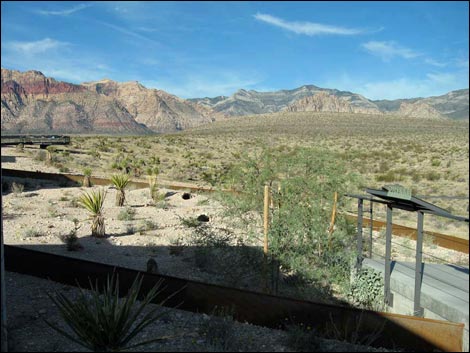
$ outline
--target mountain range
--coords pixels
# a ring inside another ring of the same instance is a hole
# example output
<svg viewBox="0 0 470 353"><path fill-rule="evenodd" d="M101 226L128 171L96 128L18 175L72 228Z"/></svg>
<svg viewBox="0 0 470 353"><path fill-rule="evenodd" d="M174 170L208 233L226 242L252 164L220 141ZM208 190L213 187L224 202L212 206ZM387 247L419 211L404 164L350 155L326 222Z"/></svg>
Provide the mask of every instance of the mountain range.
<svg viewBox="0 0 470 353"><path fill-rule="evenodd" d="M189 128L236 116L271 113L284 111L289 112L307 111L318 112L335 112L377 114L391 114L436 119L469 119L469 89L464 89L450 92L442 96L434 97L394 100L370 100L358 94L334 89L325 89L310 84L291 90L283 90L272 92L263 92L240 90L229 97L224 96L189 99L183 99L162 90L146 88L137 81L120 83L107 79L79 84L58 81L34 70L23 72L1 68L1 125L2 133L72 133L143 134L172 132Z"/></svg>
<svg viewBox="0 0 470 353"><path fill-rule="evenodd" d="M283 90L271 92L259 92L252 90L248 91L241 89L230 97L220 96L213 98L197 98L189 100L229 116L238 116L270 113L284 111L326 111L360 113L377 114L393 114L418 117L438 117L456 119L469 119L469 89L463 89L450 92L444 95L435 97L389 100L370 100L361 95L346 91L322 88L312 85L305 85L292 90Z"/></svg>

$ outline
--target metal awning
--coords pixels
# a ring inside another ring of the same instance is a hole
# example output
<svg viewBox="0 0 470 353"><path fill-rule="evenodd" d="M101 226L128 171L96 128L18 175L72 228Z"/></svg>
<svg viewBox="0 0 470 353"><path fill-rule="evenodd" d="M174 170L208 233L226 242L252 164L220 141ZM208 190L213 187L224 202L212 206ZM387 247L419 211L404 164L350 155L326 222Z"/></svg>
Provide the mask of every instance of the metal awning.
<svg viewBox="0 0 470 353"><path fill-rule="evenodd" d="M382 187L382 190L366 188L365 191L372 195L387 201L386 203L392 207L409 211L420 211L436 215L461 221L469 222L469 217L458 216L454 215L442 208L411 195L411 192L398 185L389 185ZM377 201L372 199L371 201Z"/></svg>

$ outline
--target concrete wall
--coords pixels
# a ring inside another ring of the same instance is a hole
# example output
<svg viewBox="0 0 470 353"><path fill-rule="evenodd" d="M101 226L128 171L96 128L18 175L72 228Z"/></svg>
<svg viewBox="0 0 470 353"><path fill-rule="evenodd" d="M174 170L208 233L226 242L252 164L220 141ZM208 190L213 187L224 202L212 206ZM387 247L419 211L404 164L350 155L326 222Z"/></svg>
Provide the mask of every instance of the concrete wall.
<svg viewBox="0 0 470 353"><path fill-rule="evenodd" d="M458 323L465 323L463 342L463 351L469 352L469 310L468 287L468 274L457 272L458 278L452 280L452 274L442 273L443 278L441 283L438 279L423 275L421 298L420 304L424 311L424 317L439 320L445 320ZM414 311L414 271L405 267L395 266L391 273L390 286L393 297L393 301L392 306L387 309L388 312L412 316ZM384 273L384 265L383 260L378 260L364 259L363 266L371 268ZM452 282L459 282L460 288L450 285L449 281ZM449 267L445 267L446 271L452 271ZM466 286L466 291L462 288Z"/></svg>

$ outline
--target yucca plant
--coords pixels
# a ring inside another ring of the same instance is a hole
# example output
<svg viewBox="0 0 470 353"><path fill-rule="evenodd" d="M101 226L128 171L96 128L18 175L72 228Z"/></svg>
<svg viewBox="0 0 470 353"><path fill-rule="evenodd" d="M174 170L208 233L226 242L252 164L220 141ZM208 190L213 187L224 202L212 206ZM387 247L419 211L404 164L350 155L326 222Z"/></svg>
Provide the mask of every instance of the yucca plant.
<svg viewBox="0 0 470 353"><path fill-rule="evenodd" d="M97 191L92 191L89 193L85 192L84 194L80 195L78 199L78 203L90 212L90 217L92 220L91 230L92 232L92 236L99 237L105 237L105 226L103 213L102 213L104 201L106 196L106 192L102 189L101 189Z"/></svg>
<svg viewBox="0 0 470 353"><path fill-rule="evenodd" d="M149 175L148 178L149 187L150 197L155 201L157 201L158 197L158 190L157 181L157 177L154 173L153 175Z"/></svg>
<svg viewBox="0 0 470 353"><path fill-rule="evenodd" d="M51 164L54 158L54 154L57 150L57 147L55 146L48 146L46 147L47 153L47 162Z"/></svg>
<svg viewBox="0 0 470 353"><path fill-rule="evenodd" d="M83 170L84 175L83 184L84 187L91 187L91 179L92 169L87 167Z"/></svg>
<svg viewBox="0 0 470 353"><path fill-rule="evenodd" d="M73 301L66 297L63 293L56 291L54 296L47 292L48 297L57 305L62 316L75 335L67 332L46 320L45 321L49 326L72 341L86 348L96 352L120 351L127 350L153 342L170 338L168 337L161 337L138 343L131 344L132 340L145 328L167 313L167 311L157 312L162 310L161 306L154 308L141 317L146 306L160 294L161 280L156 284L140 302L137 301L142 282L142 277L138 275L125 297L119 299L119 278L113 275L108 277L101 295L97 283L93 284L90 279L91 294L81 288L77 299Z"/></svg>
<svg viewBox="0 0 470 353"><path fill-rule="evenodd" d="M118 192L116 195L116 204L114 205L121 207L124 205L125 199L125 189L128 185L130 181L129 176L126 174L116 174L118 175L113 175L111 179L112 183L116 188Z"/></svg>

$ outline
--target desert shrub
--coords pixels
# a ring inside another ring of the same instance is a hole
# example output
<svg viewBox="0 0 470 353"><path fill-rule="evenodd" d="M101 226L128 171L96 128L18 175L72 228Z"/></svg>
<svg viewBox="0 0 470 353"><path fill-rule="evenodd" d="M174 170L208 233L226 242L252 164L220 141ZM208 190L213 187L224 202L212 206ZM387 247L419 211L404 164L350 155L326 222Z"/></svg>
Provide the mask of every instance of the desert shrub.
<svg viewBox="0 0 470 353"><path fill-rule="evenodd" d="M440 179L441 177L440 173L433 171L432 171L425 173L424 176L427 180L432 181L436 181Z"/></svg>
<svg viewBox="0 0 470 353"><path fill-rule="evenodd" d="M181 255L185 247L183 240L179 237L178 237L170 240L169 251L170 255L178 256Z"/></svg>
<svg viewBox="0 0 470 353"><path fill-rule="evenodd" d="M244 219L247 226L253 222L253 217L257 217L260 222L263 212L264 185L273 185L272 198L274 207L268 236L270 257L280 262L283 268L297 274L313 286L327 282L335 282L345 285L349 280L349 274L345 269L354 252L350 250L354 230L342 215L338 214L333 235L330 242L328 230L331 217L332 204L334 191L341 195L346 191L353 192L360 179L348 171L336 154L324 150L308 148L297 148L285 153L275 152L267 149L252 157L243 157L241 163L234 167L225 179L226 185L239 193L224 196L224 203L230 207L230 213L241 223ZM344 202L340 197L338 207Z"/></svg>
<svg viewBox="0 0 470 353"><path fill-rule="evenodd" d="M41 150L37 152L34 158L37 161L42 161L42 162L46 161L47 157L47 152L43 150Z"/></svg>
<svg viewBox="0 0 470 353"><path fill-rule="evenodd" d="M364 309L377 310L382 308L383 302L383 275L379 272L369 268L362 268L355 275L350 287L348 297L354 305Z"/></svg>
<svg viewBox="0 0 470 353"><path fill-rule="evenodd" d="M208 351L227 352L239 351L241 342L238 339L235 333L234 328L235 322L233 318L233 309L221 307L220 308L216 306L211 312L211 316L203 321L199 328L199 333L204 336L208 345L207 349Z"/></svg>
<svg viewBox="0 0 470 353"><path fill-rule="evenodd" d="M101 158L101 154L95 149L93 149L89 151L88 154L95 159L99 159Z"/></svg>
<svg viewBox="0 0 470 353"><path fill-rule="evenodd" d="M44 233L36 229L27 229L25 233L25 237L29 238L34 237L39 237L44 236Z"/></svg>
<svg viewBox="0 0 470 353"><path fill-rule="evenodd" d="M141 235L145 234L148 231L154 230L158 229L158 224L150 220L144 220L143 223L140 224L138 228Z"/></svg>
<svg viewBox="0 0 470 353"><path fill-rule="evenodd" d="M388 171L388 172L384 174L380 174L376 176L376 180L379 182L391 182L402 181L403 177L395 171L391 170Z"/></svg>
<svg viewBox="0 0 470 353"><path fill-rule="evenodd" d="M196 218L198 217L192 217L184 218L180 217L181 224L189 228L195 228L201 225L201 222Z"/></svg>
<svg viewBox="0 0 470 353"><path fill-rule="evenodd" d="M66 249L69 251L76 251L81 249L84 247L78 242L77 232L80 227L79 226L79 221L76 219L74 219L74 229L70 231L67 235L61 235L60 238L66 245Z"/></svg>
<svg viewBox="0 0 470 353"><path fill-rule="evenodd" d="M123 211L122 209L118 215L118 220L125 221L130 221L134 220L136 212L136 211L134 208L130 207L126 207Z"/></svg>

